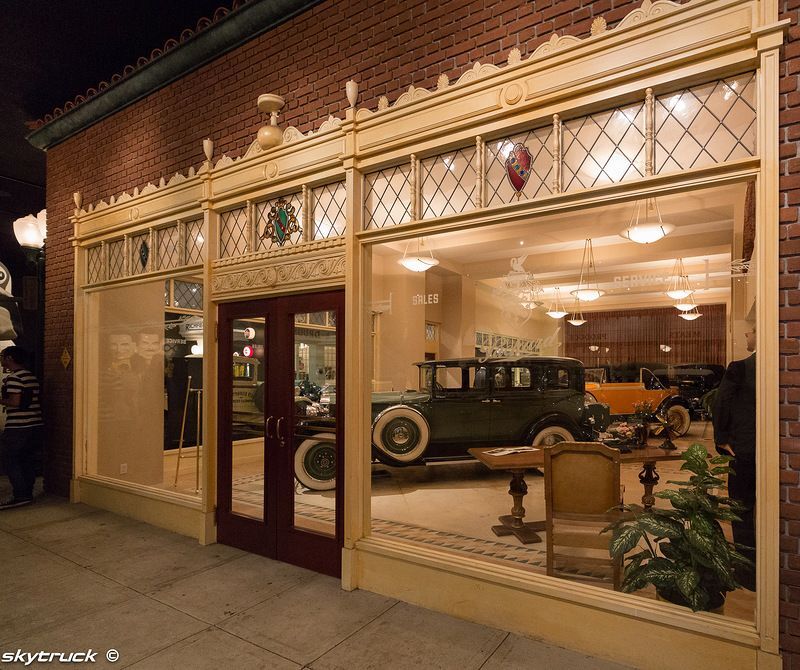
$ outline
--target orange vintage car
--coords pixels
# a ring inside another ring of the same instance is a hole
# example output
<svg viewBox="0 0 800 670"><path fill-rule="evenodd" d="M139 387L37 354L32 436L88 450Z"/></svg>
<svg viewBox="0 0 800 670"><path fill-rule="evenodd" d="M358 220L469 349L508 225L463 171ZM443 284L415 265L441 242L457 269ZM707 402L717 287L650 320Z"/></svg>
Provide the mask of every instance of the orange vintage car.
<svg viewBox="0 0 800 670"><path fill-rule="evenodd" d="M680 396L677 388L666 386L649 368L641 368L639 382L607 382L601 369L594 370L595 375L587 374L587 380L585 384L585 402L597 402L609 404L611 416L620 419L636 414L636 404L649 401L655 414L666 419L674 436L681 436L687 433L691 424L690 406L686 400ZM600 381L588 381L591 376Z"/></svg>

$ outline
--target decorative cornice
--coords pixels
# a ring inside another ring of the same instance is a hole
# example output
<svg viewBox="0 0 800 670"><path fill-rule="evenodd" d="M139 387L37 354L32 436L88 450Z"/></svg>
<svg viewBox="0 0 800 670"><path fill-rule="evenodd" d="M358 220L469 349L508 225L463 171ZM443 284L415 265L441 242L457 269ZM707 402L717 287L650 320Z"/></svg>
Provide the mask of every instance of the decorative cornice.
<svg viewBox="0 0 800 670"><path fill-rule="evenodd" d="M48 149L178 79L317 4L322 0L233 0L232 11L221 8L215 12L213 20L201 19L195 32L188 30L183 32L178 40L170 40L160 49L153 50L149 58L141 57L134 67L130 65L120 74L77 97L35 124L36 128L26 139L38 149Z"/></svg>
<svg viewBox="0 0 800 670"><path fill-rule="evenodd" d="M605 19L597 17L592 24L590 35L585 38L580 38L568 35L560 36L554 33L546 42L538 46L526 60L522 58L520 50L515 46L508 54L507 61L508 67L515 67L524 63L542 59L557 53L569 50L589 41L605 37L610 33L627 29L669 13L681 7L678 3L667 0L643 0L642 6L624 17L614 29L608 29ZM501 70L499 66L477 62L453 83L449 83L447 75L440 75L435 91L416 87L412 85L391 104L386 96L381 96L375 110L361 108L356 111L356 118L360 120L369 118L375 114L406 105L425 98L433 94L470 83Z"/></svg>
<svg viewBox="0 0 800 670"><path fill-rule="evenodd" d="M507 67L514 67L572 49L580 45L658 18L681 8L681 4L667 0L643 0L642 5L623 18L615 28L609 29L604 19L600 16L593 21L590 35L582 39L572 36L560 36L554 33L547 41L537 47L527 59L523 59L519 47L512 48L507 57ZM132 195L125 192L115 198L111 197L108 202L104 200L78 211L78 215L90 213L133 198L151 193L160 188L168 187L180 181L222 169L269 152L279 151L286 145L311 139L325 133L341 129L343 121L331 115L322 122L318 130L304 133L292 126L287 127L283 134L283 143L274 149L263 150L256 139L243 154L235 158L224 154L212 165L207 160L197 172L194 167L190 167L186 176L177 173L167 181L162 177L158 185L149 183L141 189L134 189ZM391 109L395 109L430 97L435 94L472 83L502 70L499 66L477 62L463 72L456 82L450 83L447 74L440 75L435 91L411 86L391 104L386 96L380 96L376 110L361 108L355 111L356 118L362 120ZM271 0L249 0L248 4L237 9L235 14L225 16L223 20L232 21L238 15L250 11L255 6ZM272 162L264 174L264 178L275 178L278 166ZM286 5L300 5L302 0L275 0ZM321 0L307 0L302 9L298 9L293 13L297 13ZM214 28L213 24L206 30L209 34ZM110 115L122 106L109 110ZM682 6L692 4L690 0Z"/></svg>
<svg viewBox="0 0 800 670"><path fill-rule="evenodd" d="M253 268L244 268L226 272L212 273L212 295L216 295L237 292L245 292L256 289L262 290L277 287L293 287L304 284L344 280L345 270L345 255L343 252L334 256L323 258L312 258Z"/></svg>

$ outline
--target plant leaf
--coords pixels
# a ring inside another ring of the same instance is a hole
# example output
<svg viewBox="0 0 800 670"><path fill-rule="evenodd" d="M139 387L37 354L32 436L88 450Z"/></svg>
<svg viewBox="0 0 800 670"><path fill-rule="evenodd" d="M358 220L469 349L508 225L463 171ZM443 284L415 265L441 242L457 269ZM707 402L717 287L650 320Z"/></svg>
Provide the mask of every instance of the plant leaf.
<svg viewBox="0 0 800 670"><path fill-rule="evenodd" d="M642 530L633 524L615 529L611 542L609 544L609 553L612 558L621 558L627 552L636 547L643 534Z"/></svg>
<svg viewBox="0 0 800 670"><path fill-rule="evenodd" d="M680 572L677 577L676 583L681 593L688 601L692 601L693 595L700 582L700 575L695 569L688 567Z"/></svg>
<svg viewBox="0 0 800 670"><path fill-rule="evenodd" d="M639 524L645 531L658 538L665 538L674 539L680 537L684 529L683 525L679 522L673 519L665 517L657 517L653 515L644 515L637 520Z"/></svg>
<svg viewBox="0 0 800 670"><path fill-rule="evenodd" d="M713 539L699 532L693 528L686 529L686 537L691 546L707 556L713 556L715 548L715 543Z"/></svg>

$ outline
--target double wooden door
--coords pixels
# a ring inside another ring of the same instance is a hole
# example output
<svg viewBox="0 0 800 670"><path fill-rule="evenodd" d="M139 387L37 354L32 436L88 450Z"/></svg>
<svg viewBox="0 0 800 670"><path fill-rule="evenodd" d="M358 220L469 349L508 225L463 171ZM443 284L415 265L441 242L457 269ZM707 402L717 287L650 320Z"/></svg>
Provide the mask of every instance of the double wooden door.
<svg viewBox="0 0 800 670"><path fill-rule="evenodd" d="M341 413L343 406L343 290L225 304L219 307L217 537L220 542L338 577L341 570L343 487L343 441ZM329 403L322 405L319 401L323 388Z"/></svg>

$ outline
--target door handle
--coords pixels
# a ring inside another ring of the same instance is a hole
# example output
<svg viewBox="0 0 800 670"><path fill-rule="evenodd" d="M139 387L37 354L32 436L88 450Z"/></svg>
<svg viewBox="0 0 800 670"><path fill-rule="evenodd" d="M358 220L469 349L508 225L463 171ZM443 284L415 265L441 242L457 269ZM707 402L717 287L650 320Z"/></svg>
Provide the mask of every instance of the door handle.
<svg viewBox="0 0 800 670"><path fill-rule="evenodd" d="M285 419L283 416L277 419L276 428L276 436L279 440L279 447L285 447L285 442L284 438L282 434L282 423Z"/></svg>
<svg viewBox="0 0 800 670"><path fill-rule="evenodd" d="M271 415L267 418L265 428L266 437L267 439L271 439L275 436L270 435L270 422L275 418Z"/></svg>

